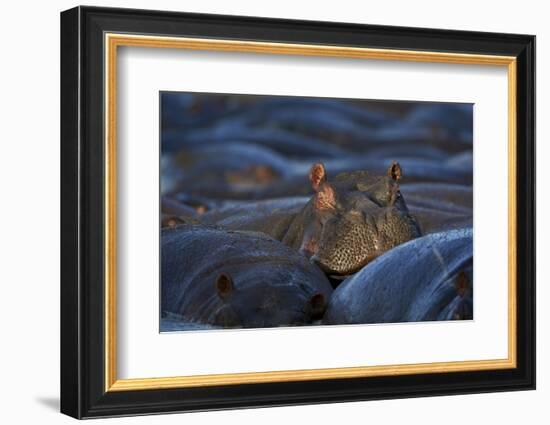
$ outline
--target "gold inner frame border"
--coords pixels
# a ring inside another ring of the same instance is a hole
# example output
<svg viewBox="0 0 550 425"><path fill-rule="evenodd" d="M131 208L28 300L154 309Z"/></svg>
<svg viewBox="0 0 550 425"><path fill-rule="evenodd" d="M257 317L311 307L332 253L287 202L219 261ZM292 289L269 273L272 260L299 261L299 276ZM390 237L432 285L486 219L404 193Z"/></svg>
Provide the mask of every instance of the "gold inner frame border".
<svg viewBox="0 0 550 425"><path fill-rule="evenodd" d="M196 38L188 38L107 33L104 36L105 58L104 68L105 76L104 96L105 100L104 122L105 172L104 201L105 209L104 281L105 299L104 311L105 364L104 375L105 391L126 391L264 383L404 375L427 373L442 373L506 369L515 368L517 364L516 342L517 334L516 308L517 260L517 196L516 161L517 149L516 112L516 57L504 56L352 47ZM274 371L204 375L117 379L116 268L117 264L116 191L116 157L117 52L119 46L182 49L288 55L316 56L399 61L502 66L507 67L508 79L508 353L507 359L459 361L371 366Z"/></svg>

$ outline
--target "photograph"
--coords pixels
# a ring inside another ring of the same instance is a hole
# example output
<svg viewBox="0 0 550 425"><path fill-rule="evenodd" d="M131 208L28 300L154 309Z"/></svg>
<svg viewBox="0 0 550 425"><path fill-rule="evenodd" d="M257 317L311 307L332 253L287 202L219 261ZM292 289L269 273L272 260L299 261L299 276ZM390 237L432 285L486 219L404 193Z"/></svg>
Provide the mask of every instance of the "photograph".
<svg viewBox="0 0 550 425"><path fill-rule="evenodd" d="M241 94L160 91L160 99L160 332L224 329L392 323L457 320L474 320L473 237L473 134L474 104L458 103Z"/></svg>
<svg viewBox="0 0 550 425"><path fill-rule="evenodd" d="M46 113L47 123L60 127L60 170L40 152L26 152L5 157L31 159L60 172L60 263L60 286L55 303L37 295L37 303L58 306L59 318L49 326L59 332L58 364L59 411L76 419L287 406L308 405L327 419L325 404L370 401L369 418L388 420L388 404L379 401L439 396L439 402L456 398L461 407L446 405L429 409L432 418L468 419L462 413L519 404L502 402L505 393L535 389L537 374L535 109L536 37L516 10L474 14L467 7L443 15L452 21L418 18L405 9L392 7L384 19L370 12L363 16L337 4L332 14L313 16L319 9L294 4L279 15L258 16L252 8L241 16L238 9L157 10L83 6L63 10L55 27L55 49L59 51L60 120ZM37 125L29 126L28 112L11 139L19 140L23 128L44 130L42 113L36 114ZM42 190L21 191L18 185L10 185L40 206ZM537 411L532 402L516 416L508 409L504 417L518 423L526 411ZM44 256L32 257L27 254L18 275ZM29 295L4 297L21 310L19 299L29 302ZM404 420L411 419L410 409L389 409ZM20 340L22 326L11 327ZM54 95L37 96L48 104ZM30 240L51 244L51 237ZM427 410L418 403L418 418ZM31 178L33 188L43 180Z"/></svg>

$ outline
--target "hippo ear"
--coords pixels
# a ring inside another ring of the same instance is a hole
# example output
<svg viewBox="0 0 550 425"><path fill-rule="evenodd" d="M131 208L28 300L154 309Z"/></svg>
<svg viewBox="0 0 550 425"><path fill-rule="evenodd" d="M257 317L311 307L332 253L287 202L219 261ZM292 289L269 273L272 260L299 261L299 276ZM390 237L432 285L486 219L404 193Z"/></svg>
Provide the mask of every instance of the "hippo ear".
<svg viewBox="0 0 550 425"><path fill-rule="evenodd" d="M321 319L326 309L326 300L324 295L320 293L317 293L310 298L309 302L311 309L311 315L313 319Z"/></svg>
<svg viewBox="0 0 550 425"><path fill-rule="evenodd" d="M228 298L232 292L234 287L232 279L230 275L225 273L221 273L216 280L216 289L218 294L220 298L224 300Z"/></svg>
<svg viewBox="0 0 550 425"><path fill-rule="evenodd" d="M395 181L399 181L402 177L402 171L401 167L399 163L394 161L390 166L387 171L388 176L393 180Z"/></svg>
<svg viewBox="0 0 550 425"><path fill-rule="evenodd" d="M312 166L310 170L309 177L313 189L317 192L322 184L326 181L326 173L324 165L321 163L317 163Z"/></svg>

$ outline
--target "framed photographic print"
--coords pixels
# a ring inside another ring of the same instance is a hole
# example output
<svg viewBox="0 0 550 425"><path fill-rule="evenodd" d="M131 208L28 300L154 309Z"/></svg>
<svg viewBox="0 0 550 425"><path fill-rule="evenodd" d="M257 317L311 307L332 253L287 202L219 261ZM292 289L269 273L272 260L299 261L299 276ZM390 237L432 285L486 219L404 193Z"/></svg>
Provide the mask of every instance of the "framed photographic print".
<svg viewBox="0 0 550 425"><path fill-rule="evenodd" d="M61 159L62 165L61 412L79 418L530 389L535 388L535 235L534 36L86 7L78 7L61 13Z"/></svg>

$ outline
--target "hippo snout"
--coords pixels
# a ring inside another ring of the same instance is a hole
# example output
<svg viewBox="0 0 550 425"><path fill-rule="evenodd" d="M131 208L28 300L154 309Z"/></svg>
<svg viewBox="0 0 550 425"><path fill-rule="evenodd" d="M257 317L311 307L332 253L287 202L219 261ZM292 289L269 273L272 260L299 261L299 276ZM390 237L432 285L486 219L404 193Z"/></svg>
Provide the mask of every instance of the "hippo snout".
<svg viewBox="0 0 550 425"><path fill-rule="evenodd" d="M358 271L375 258L398 245L418 237L420 233L415 221L410 215L400 191L398 182L402 176L402 170L398 163L391 163L386 176L374 177L365 172L357 172L339 175L332 181L327 180L325 167L319 163L313 165L310 171L310 180L315 194L304 208L297 221L301 233L296 242L289 237L284 239L290 241L314 264L328 275L346 276Z"/></svg>

